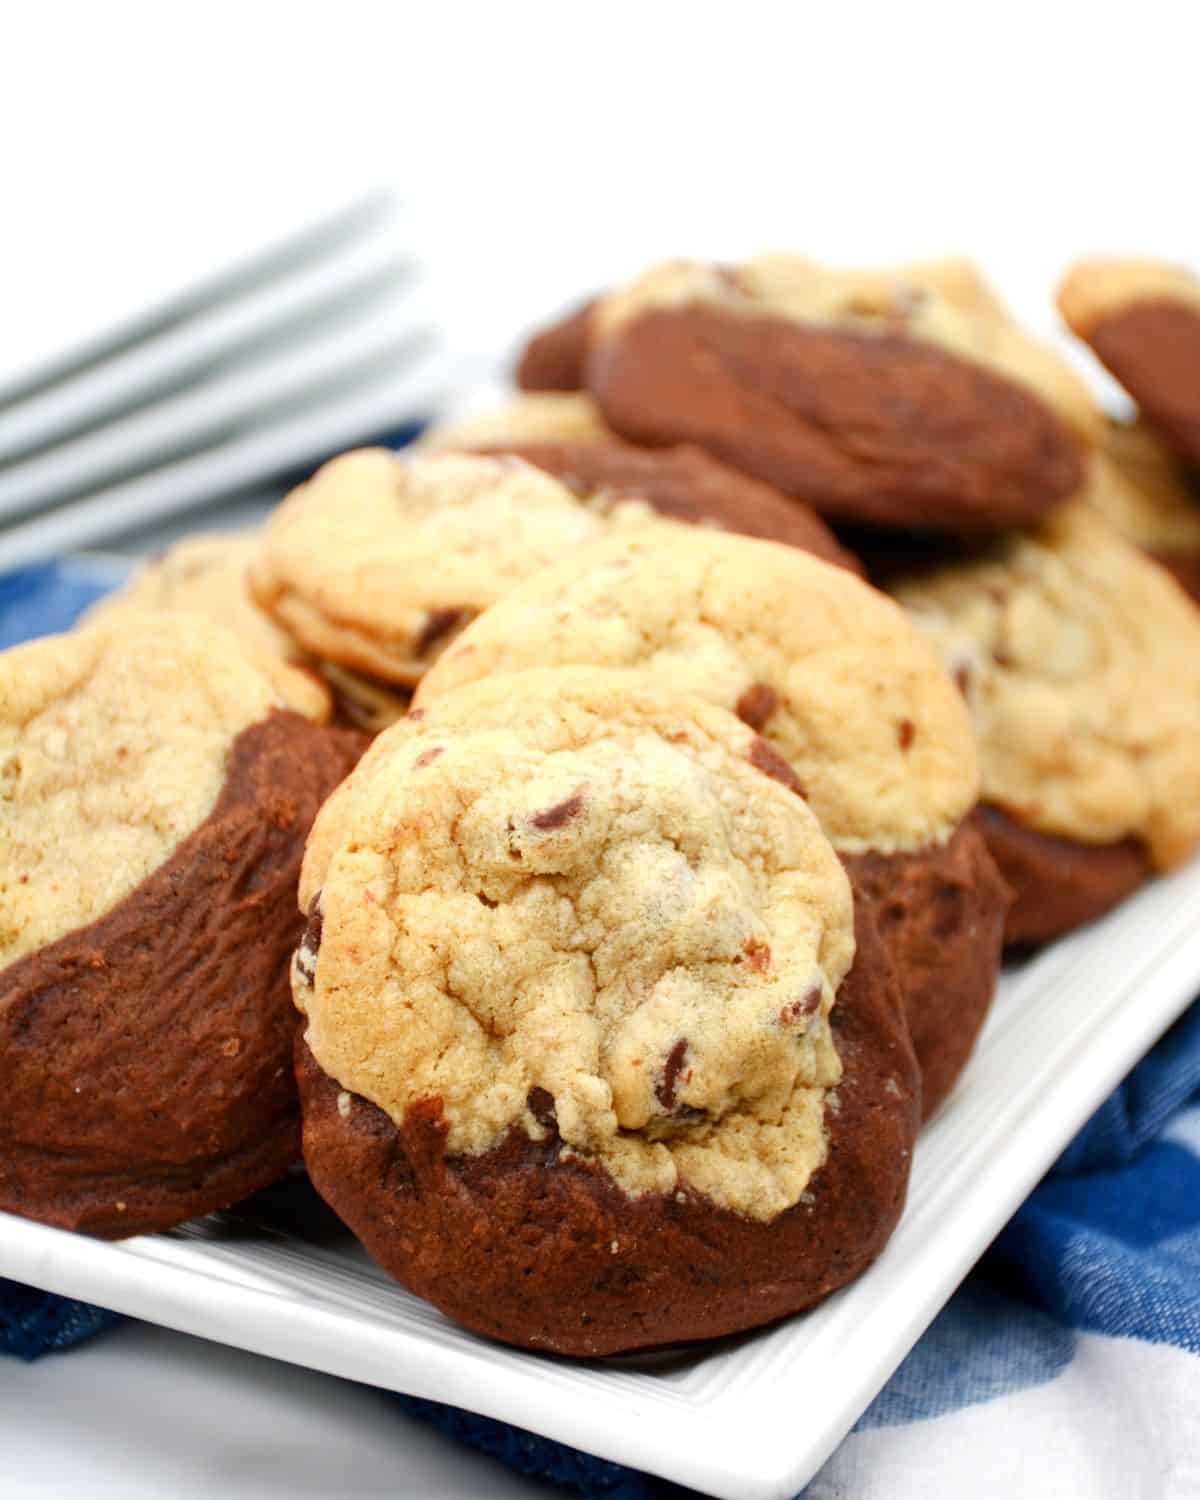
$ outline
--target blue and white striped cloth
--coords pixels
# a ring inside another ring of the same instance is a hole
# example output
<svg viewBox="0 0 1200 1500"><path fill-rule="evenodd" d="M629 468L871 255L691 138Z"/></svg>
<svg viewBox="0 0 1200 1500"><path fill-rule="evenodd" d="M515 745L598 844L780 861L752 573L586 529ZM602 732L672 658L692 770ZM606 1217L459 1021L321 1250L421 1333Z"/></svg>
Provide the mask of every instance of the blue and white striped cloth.
<svg viewBox="0 0 1200 1500"><path fill-rule="evenodd" d="M1012 1500L1015 1496L1094 1500L1200 1496L1200 1005L1192 1007L1096 1113L1004 1231L807 1491L812 1500L877 1500ZM498 1423L428 1402L399 1398L405 1408L523 1473L556 1481L586 1495L642 1500L682 1494L677 1488ZM42 567L0 580L0 646L65 626L111 582L82 564ZM97 1334L115 1320L109 1314L0 1281L0 1350L30 1358Z"/></svg>

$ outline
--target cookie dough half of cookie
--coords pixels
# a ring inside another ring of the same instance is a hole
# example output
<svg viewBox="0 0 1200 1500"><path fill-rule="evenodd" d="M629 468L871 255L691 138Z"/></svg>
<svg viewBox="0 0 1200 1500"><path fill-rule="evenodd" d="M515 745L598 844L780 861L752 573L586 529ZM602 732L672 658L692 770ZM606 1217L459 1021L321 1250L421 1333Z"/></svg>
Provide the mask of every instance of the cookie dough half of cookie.
<svg viewBox="0 0 1200 1500"><path fill-rule="evenodd" d="M985 832L997 863L1017 894L1006 929L1009 942L1043 941L1102 914L1154 871L1171 869L1200 843L1200 613L1165 572L1120 537L1100 516L1075 505L1027 535L1015 535L980 556L911 574L888 585L941 648L971 707L979 743Z"/></svg>
<svg viewBox="0 0 1200 1500"><path fill-rule="evenodd" d="M1093 463L1086 497L1122 535L1164 566L1191 597L1200 602L1200 480L1154 437L1144 423L1110 423L1104 453Z"/></svg>
<svg viewBox="0 0 1200 1500"><path fill-rule="evenodd" d="M427 706L462 683L541 666L584 664L620 669L687 690L736 714L760 735L760 763L808 802L870 904L897 968L923 1074L926 1111L934 1109L967 1060L994 991L1007 893L968 818L980 785L974 738L966 706L928 641L895 603L857 578L791 547L695 528L677 536L630 535L596 543L517 588L463 633L423 682L414 702Z"/></svg>
<svg viewBox="0 0 1200 1500"><path fill-rule="evenodd" d="M160 556L146 562L123 588L99 601L82 617L80 624L113 623L142 614L193 614L226 627L238 636L242 649L274 680L287 707L321 723L331 717L331 696L306 653L251 597L247 575L259 548L257 532L238 533L205 533L183 538Z"/></svg>
<svg viewBox="0 0 1200 1500"><path fill-rule="evenodd" d="M467 623L530 573L608 530L629 526L661 525L648 506L626 501L601 512L585 505L550 476L516 460L454 453L404 459L380 448L341 455L292 493L270 517L249 579L257 601L315 656L378 683L409 690Z"/></svg>
<svg viewBox="0 0 1200 1500"><path fill-rule="evenodd" d="M241 653L235 635L192 615L105 622L0 654L0 1053L0 1208L58 1226L114 1237L160 1229L229 1204L279 1177L299 1153L298 1104L290 1064L294 1029L287 970L300 929L294 909L303 843L322 800L352 766L359 742L287 710L272 680Z"/></svg>
<svg viewBox="0 0 1200 1500"><path fill-rule="evenodd" d="M565 667L467 685L386 732L317 818L300 887L310 924L292 970L295 1000L308 1019L299 1057L306 1161L314 1183L386 1270L470 1328L513 1343L572 1355L595 1355L715 1336L799 1312L860 1272L885 1244L903 1204L917 1119L919 1081L889 962L832 848L803 802L756 765L756 734L722 709L619 673Z"/></svg>

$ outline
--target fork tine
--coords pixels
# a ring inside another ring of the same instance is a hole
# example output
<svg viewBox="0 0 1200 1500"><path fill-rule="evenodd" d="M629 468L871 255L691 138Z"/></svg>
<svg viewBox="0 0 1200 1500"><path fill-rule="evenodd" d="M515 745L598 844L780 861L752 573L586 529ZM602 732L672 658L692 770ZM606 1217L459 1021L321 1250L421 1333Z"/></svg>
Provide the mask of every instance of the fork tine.
<svg viewBox="0 0 1200 1500"><path fill-rule="evenodd" d="M349 378L355 371L403 355L429 335L430 320L420 292L390 293L385 302L368 304L348 323L343 319L327 332L184 391L0 472L0 521L86 495L121 478L130 478L185 454L212 447L283 408L319 399L323 388Z"/></svg>
<svg viewBox="0 0 1200 1500"><path fill-rule="evenodd" d="M296 230L140 312L97 331L70 348L23 369L0 382L0 410L47 389L75 373L79 373L257 285L267 279L296 269L360 234L365 229L397 216L404 205L391 190L379 190L360 196L321 219Z"/></svg>
<svg viewBox="0 0 1200 1500"><path fill-rule="evenodd" d="M173 327L70 376L40 394L0 410L0 467L35 456L55 443L76 437L227 366L311 333L316 322L338 317L417 278L417 263L389 221L332 248L312 262L285 269L277 279L249 287Z"/></svg>
<svg viewBox="0 0 1200 1500"><path fill-rule="evenodd" d="M64 550L113 539L164 517L196 508L270 478L299 471L343 447L370 437L378 439L403 425L427 418L455 383L462 365L437 347L401 378L392 370L373 372L371 383L317 409L294 414L208 452L193 456L0 532L0 572L41 560Z"/></svg>

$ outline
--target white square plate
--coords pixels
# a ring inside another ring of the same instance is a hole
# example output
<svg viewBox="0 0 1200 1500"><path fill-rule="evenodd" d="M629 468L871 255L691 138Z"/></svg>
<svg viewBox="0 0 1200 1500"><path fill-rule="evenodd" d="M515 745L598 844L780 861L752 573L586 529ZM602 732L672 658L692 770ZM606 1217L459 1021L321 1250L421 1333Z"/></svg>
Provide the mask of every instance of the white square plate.
<svg viewBox="0 0 1200 1500"><path fill-rule="evenodd" d="M762 1332L687 1351L629 1360L574 1362L495 1346L458 1328L377 1271L346 1233L312 1203L302 1180L267 1191L234 1213L213 1216L172 1232L109 1245L0 1214L0 1273L184 1331L345 1377L475 1410L731 1500L794 1496L835 1447L1073 1133L1200 989L1200 860L1143 890L1111 916L1006 973L981 1045L960 1086L919 1140L906 1213L882 1257L861 1279L809 1313Z"/></svg>

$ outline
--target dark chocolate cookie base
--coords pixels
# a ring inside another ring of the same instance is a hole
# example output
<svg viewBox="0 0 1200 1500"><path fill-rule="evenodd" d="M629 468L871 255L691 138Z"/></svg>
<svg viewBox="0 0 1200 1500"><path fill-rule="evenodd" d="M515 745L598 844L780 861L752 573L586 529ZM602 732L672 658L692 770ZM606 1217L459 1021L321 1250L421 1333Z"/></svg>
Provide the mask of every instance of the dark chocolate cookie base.
<svg viewBox="0 0 1200 1500"><path fill-rule="evenodd" d="M607 422L621 437L654 447L689 441L745 472L807 502L826 517L877 526L927 529L982 536L1034 521L1081 486L1083 461L1075 441L1047 405L1013 381L930 345L891 335L868 335L699 306L649 311L591 347L587 381Z"/></svg>
<svg viewBox="0 0 1200 1500"><path fill-rule="evenodd" d="M239 734L231 749L225 783L213 811L162 866L105 916L0 971L0 1208L54 1225L114 1237L161 1229L236 1201L278 1177L296 1157L299 1133L292 1058L295 1023L288 968L304 924L296 912L296 887L305 838L321 802L352 766L362 739L320 727L293 713L279 713Z"/></svg>
<svg viewBox="0 0 1200 1500"><path fill-rule="evenodd" d="M1186 552L1149 550L1149 555L1170 573L1189 596L1200 604L1200 552Z"/></svg>
<svg viewBox="0 0 1200 1500"><path fill-rule="evenodd" d="M807 1308L860 1273L883 1249L903 1206L918 1115L918 1076L890 967L867 912L859 911L857 960L839 993L832 1019L844 1070L836 1109L828 1110L829 1152L800 1204L770 1222L753 1221L718 1207L692 1190L630 1198L595 1166L564 1158L556 1135L536 1143L515 1129L493 1150L477 1158L446 1156L441 1099L427 1099L409 1110L400 1129L377 1107L353 1094L345 1117L338 1108L339 1085L322 1071L302 1040L297 1048L306 1162L315 1187L389 1273L468 1328L505 1342L571 1355L594 1356L705 1338L750 1328Z"/></svg>
<svg viewBox="0 0 1200 1500"><path fill-rule="evenodd" d="M991 1004L999 970L1010 893L973 822L966 821L945 844L889 855L874 853L842 856L858 900L868 903L896 971L922 1082L922 1119L927 1119L945 1099L968 1061Z"/></svg>
<svg viewBox="0 0 1200 1500"><path fill-rule="evenodd" d="M616 498L640 499L665 517L691 524L704 524L738 534L794 546L835 565L860 574L861 566L810 507L710 457L696 447L644 449L618 442L490 445L481 451L519 456L585 495L604 493Z"/></svg>
<svg viewBox="0 0 1200 1500"><path fill-rule="evenodd" d="M1015 896L1005 924L1005 942L1010 945L1038 944L1065 934L1107 913L1155 873L1142 847L1136 840L1090 845L1036 831L1020 824L996 806L981 805L975 814L991 854Z"/></svg>
<svg viewBox="0 0 1200 1500"><path fill-rule="evenodd" d="M1190 466L1200 469L1200 310L1176 300L1156 300L1133 305L1102 319L1086 333L1089 345L1136 402L1147 425Z"/></svg>
<svg viewBox="0 0 1200 1500"><path fill-rule="evenodd" d="M519 388L532 392L570 392L582 389L584 385L584 372L590 341L592 313L597 301L593 297L559 321L535 334L526 345L518 361L515 379Z"/></svg>

